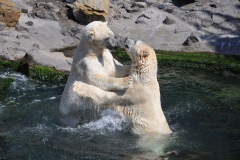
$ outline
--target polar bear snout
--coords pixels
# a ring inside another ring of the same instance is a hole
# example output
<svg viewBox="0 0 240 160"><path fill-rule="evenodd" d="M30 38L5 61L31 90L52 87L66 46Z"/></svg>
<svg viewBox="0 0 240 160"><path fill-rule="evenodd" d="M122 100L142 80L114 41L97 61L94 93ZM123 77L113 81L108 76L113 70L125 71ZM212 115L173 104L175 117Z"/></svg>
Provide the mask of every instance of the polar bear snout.
<svg viewBox="0 0 240 160"><path fill-rule="evenodd" d="M128 49L134 47L136 42L135 40L128 38L126 38L124 42L125 49L126 48Z"/></svg>
<svg viewBox="0 0 240 160"><path fill-rule="evenodd" d="M113 50L111 49L115 49L119 46L118 45L116 37L107 37L109 38L105 38L104 41L105 44L108 49Z"/></svg>

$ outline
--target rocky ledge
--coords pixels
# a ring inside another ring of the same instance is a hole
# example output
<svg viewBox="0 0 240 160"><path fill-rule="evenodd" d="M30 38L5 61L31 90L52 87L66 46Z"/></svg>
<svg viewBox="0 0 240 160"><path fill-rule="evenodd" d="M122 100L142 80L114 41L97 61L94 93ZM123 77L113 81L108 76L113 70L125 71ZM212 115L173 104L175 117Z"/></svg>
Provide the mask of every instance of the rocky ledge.
<svg viewBox="0 0 240 160"><path fill-rule="evenodd" d="M0 0L0 58L8 60L20 60L22 65L27 64L30 66L37 65L47 66L57 70L66 72L70 71L73 53L81 38L81 33L86 24L94 20L108 21L111 29L118 35L142 40L157 50L192 52L208 52L219 53L229 55L240 55L240 0L135 0L105 0L101 1L91 0L86 0L82 1L78 0Z"/></svg>

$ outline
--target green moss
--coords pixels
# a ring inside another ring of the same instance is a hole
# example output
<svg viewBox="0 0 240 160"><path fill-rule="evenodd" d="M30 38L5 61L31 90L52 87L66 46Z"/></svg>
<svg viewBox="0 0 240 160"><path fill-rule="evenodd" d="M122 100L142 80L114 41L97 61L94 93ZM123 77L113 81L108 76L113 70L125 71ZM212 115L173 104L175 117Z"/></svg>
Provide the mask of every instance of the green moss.
<svg viewBox="0 0 240 160"><path fill-rule="evenodd" d="M216 73L221 73L225 75L236 77L240 77L240 57L238 56L230 56L219 54L210 53L182 52L160 51L156 51L157 58L159 66L160 67L163 65L178 67L195 68L207 70ZM119 49L117 50L112 52L115 58L122 62L125 61L129 61L130 59L128 55L125 50Z"/></svg>
<svg viewBox="0 0 240 160"><path fill-rule="evenodd" d="M34 66L29 69L29 77L33 79L37 79L43 81L49 82L62 83L66 83L68 76L68 74L58 71L57 71L54 69L49 67L39 66Z"/></svg>
<svg viewBox="0 0 240 160"><path fill-rule="evenodd" d="M0 69L9 68L14 69L12 70L16 70L19 64L19 62L17 61L4 60L0 59Z"/></svg>
<svg viewBox="0 0 240 160"><path fill-rule="evenodd" d="M11 78L0 78L0 98L4 96L3 95L7 92L11 85L14 80Z"/></svg>

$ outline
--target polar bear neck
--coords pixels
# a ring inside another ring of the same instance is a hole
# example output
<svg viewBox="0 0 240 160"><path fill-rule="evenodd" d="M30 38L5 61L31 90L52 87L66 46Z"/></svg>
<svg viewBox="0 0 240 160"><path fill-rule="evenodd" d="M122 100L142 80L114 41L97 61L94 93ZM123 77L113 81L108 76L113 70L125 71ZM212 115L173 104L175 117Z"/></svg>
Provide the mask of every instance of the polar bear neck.
<svg viewBox="0 0 240 160"><path fill-rule="evenodd" d="M79 50L86 55L89 54L95 54L104 53L102 52L106 49L108 49L102 46L101 47L97 46L96 45L92 43L87 40L81 40L80 44L79 45Z"/></svg>

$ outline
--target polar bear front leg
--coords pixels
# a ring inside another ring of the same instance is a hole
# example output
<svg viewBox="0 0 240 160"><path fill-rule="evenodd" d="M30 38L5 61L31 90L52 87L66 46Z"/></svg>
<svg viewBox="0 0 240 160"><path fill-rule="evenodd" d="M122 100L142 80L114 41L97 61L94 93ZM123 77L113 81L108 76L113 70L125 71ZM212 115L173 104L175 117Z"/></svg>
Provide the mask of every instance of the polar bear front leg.
<svg viewBox="0 0 240 160"><path fill-rule="evenodd" d="M95 101L95 103L99 104L100 105L105 105L110 99L114 99L112 98L117 96L116 95L114 92L109 92L101 89L92 85L87 84L80 81L75 81L73 85L73 92L78 93L76 94L82 97L89 98L90 98Z"/></svg>
<svg viewBox="0 0 240 160"><path fill-rule="evenodd" d="M107 91L116 90L124 90L128 89L131 85L133 81L132 77L131 76L122 78L109 77L103 76L99 74L92 74L94 75L90 75L89 78L94 84L96 86L104 90L109 90Z"/></svg>

